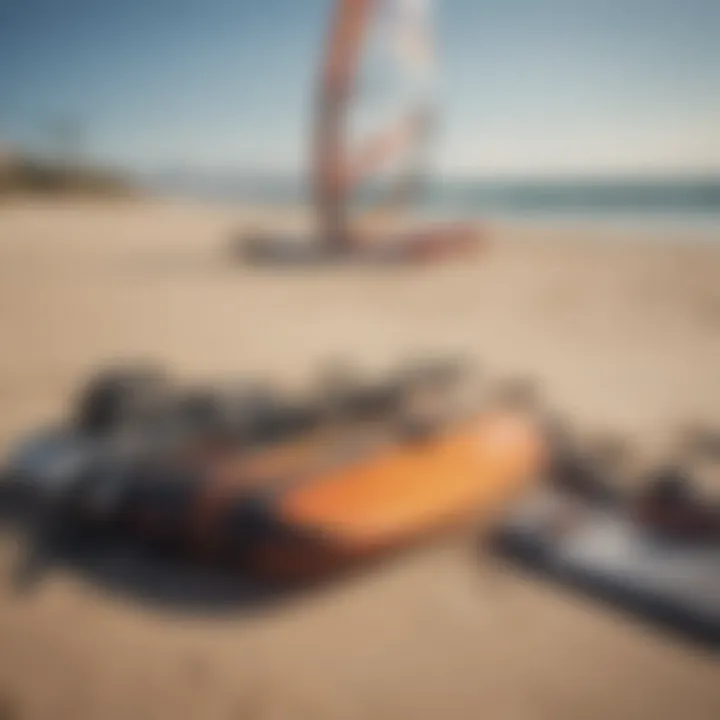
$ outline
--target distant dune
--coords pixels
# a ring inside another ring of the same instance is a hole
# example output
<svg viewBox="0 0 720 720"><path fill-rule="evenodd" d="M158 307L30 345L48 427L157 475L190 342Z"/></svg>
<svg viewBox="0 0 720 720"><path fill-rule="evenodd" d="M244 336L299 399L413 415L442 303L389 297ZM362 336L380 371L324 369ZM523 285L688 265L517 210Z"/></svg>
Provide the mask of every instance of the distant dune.
<svg viewBox="0 0 720 720"><path fill-rule="evenodd" d="M85 166L59 163L11 152L0 148L0 197L17 194L28 195L42 194L47 195L99 196L106 197L120 196L126 197L139 192L131 181L115 171L93 166Z"/></svg>

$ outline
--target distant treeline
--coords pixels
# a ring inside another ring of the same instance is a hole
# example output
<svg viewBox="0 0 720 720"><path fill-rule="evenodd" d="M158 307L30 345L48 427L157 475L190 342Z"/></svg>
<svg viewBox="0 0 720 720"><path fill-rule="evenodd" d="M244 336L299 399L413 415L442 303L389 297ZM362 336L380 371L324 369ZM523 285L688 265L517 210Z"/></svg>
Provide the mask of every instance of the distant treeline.
<svg viewBox="0 0 720 720"><path fill-rule="evenodd" d="M14 156L10 158L0 156L0 195L15 194L44 194L93 195L109 197L134 195L137 191L132 182L117 172L91 166L73 166L35 158Z"/></svg>

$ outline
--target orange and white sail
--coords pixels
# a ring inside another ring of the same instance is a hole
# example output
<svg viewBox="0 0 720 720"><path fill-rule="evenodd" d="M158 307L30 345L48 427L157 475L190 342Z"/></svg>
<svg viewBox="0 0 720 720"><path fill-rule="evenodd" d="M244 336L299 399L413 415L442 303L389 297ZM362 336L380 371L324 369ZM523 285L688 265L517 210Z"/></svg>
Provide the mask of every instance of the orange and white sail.
<svg viewBox="0 0 720 720"><path fill-rule="evenodd" d="M399 59L410 69L422 76L426 77L434 73L435 65L435 51L431 31L430 0L395 0L392 4L392 10L394 14L395 42Z"/></svg>
<svg viewBox="0 0 720 720"><path fill-rule="evenodd" d="M435 74L435 51L433 46L430 0L339 0L330 35L322 78L316 131L315 182L321 234L328 245L341 249L357 241L359 221L354 202L363 187L371 186L382 195L385 184L384 201L376 204L383 207L405 205L412 189L419 158L431 127Z"/></svg>

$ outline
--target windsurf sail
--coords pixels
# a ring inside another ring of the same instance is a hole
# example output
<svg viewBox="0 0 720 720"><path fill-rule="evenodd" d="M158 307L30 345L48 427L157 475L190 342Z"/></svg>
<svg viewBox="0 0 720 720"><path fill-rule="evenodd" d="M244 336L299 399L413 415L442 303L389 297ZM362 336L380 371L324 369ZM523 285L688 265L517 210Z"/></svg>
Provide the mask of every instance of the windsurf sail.
<svg viewBox="0 0 720 720"><path fill-rule="evenodd" d="M327 246L340 252L389 230L392 218L399 218L417 196L428 158L428 148L434 122L435 53L431 30L431 0L338 0L332 24L322 72L316 124L314 179L320 235Z"/></svg>

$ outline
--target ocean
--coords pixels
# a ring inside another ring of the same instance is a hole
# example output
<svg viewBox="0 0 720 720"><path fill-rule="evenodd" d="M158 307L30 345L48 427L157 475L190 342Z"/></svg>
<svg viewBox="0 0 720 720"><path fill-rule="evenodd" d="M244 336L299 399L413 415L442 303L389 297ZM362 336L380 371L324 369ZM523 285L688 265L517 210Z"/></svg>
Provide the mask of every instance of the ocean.
<svg viewBox="0 0 720 720"><path fill-rule="evenodd" d="M627 178L493 179L458 179L426 182L418 200L418 206L424 213L443 216L521 219L546 218L551 219L574 218L672 220L720 224L720 176L696 178L682 177ZM242 176L182 173L143 177L142 182L153 191L171 195L223 202L252 203L280 205L304 203L309 200L308 184L296 179L262 176ZM374 194L371 188L366 194L369 198Z"/></svg>

